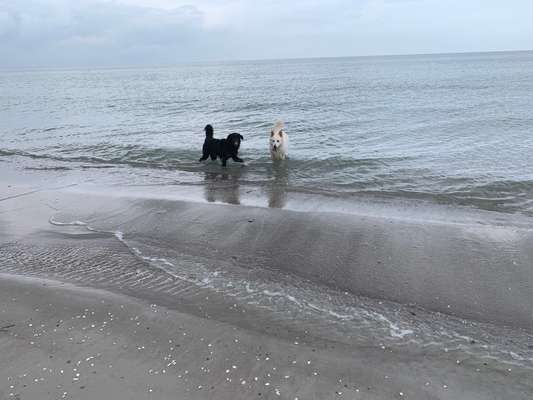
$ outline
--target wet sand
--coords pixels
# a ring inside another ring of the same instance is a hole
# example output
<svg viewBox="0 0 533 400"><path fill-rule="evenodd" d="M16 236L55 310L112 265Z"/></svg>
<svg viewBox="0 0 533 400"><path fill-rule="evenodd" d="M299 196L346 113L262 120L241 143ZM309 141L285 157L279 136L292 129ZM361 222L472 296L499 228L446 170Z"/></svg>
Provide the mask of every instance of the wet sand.
<svg viewBox="0 0 533 400"><path fill-rule="evenodd" d="M402 219L328 213L310 213L170 200L88 194L66 189L37 191L31 187L3 187L0 206L0 398L45 399L74 398L234 399L239 398L325 399L329 398L370 399L410 398L415 399L530 399L533 392L533 368L475 354L461 348L436 350L409 339L396 346L371 335L363 340L341 337L326 323L321 324L278 309L275 313L232 296L233 292L198 286L193 276L176 277L163 268L155 268L139 251L157 250L160 257L218 265L221 271L235 265L254 276L261 270L286 273L371 298L418 304L413 323L447 318L426 313L437 311L483 321L514 327L504 339L517 340L527 354L529 336L520 329L531 329L531 232L528 228L499 224L424 223Z"/></svg>
<svg viewBox="0 0 533 400"><path fill-rule="evenodd" d="M22 188L7 195L27 194L0 203L0 219L11 234L46 230L61 235L61 228L48 223L51 216L61 225L76 221L86 223L94 230L104 232L120 231L123 238L157 247L158 255L170 251L204 259L213 263L229 261L244 268L259 267L289 273L354 294L419 306L425 309L472 320L533 330L533 225L510 223L500 214L481 213L464 221L457 218L448 222L443 218L422 221L402 215L377 216L328 212L306 212L217 204L203 204L198 202L127 196L113 197L106 194L94 194L65 190L33 193L31 188ZM4 246L4 260L21 253ZM16 256L10 261L17 264Z"/></svg>

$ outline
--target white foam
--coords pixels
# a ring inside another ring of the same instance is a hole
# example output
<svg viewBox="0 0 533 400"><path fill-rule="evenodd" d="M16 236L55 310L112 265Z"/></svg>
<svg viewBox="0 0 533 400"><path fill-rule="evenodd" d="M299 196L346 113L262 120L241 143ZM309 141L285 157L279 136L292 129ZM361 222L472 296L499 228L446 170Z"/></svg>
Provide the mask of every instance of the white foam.
<svg viewBox="0 0 533 400"><path fill-rule="evenodd" d="M328 313L330 315L336 318L343 320L347 320L352 319L352 315L340 314L332 310L327 309L317 306L313 303L307 302L307 305L311 308L317 311L322 312Z"/></svg>
<svg viewBox="0 0 533 400"><path fill-rule="evenodd" d="M54 220L53 216L49 218L49 223L56 226L82 226L87 227L87 223L80 221L62 222Z"/></svg>
<svg viewBox="0 0 533 400"><path fill-rule="evenodd" d="M376 316L378 320L380 320L384 322L389 325L390 330L390 334L392 337L399 338L403 338L408 335L410 335L414 333L414 331L410 329L403 329L401 328L397 325L381 314L377 313L375 313Z"/></svg>
<svg viewBox="0 0 533 400"><path fill-rule="evenodd" d="M286 294L282 292L275 292L267 290L263 290L263 293L268 296L271 297L280 297L285 298L290 301L298 305L298 306L302 307L302 303L299 301L294 297L290 295Z"/></svg>

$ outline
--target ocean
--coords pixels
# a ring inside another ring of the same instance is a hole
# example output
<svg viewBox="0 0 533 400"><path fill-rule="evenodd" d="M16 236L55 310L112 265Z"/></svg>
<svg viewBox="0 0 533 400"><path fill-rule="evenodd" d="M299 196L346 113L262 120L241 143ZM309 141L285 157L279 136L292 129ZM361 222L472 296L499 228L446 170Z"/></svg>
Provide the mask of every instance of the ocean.
<svg viewBox="0 0 533 400"><path fill-rule="evenodd" d="M284 193L307 193L353 201L395 200L416 204L420 202L533 216L533 52L484 53L231 62L134 69L33 70L0 72L0 161L43 178L55 174L78 182L128 186L189 187L244 187L261 192L266 189ZM215 136L220 138L235 130L245 137L240 151L248 166L231 164L225 171L216 162L198 163L204 138L203 127L209 123L215 126ZM288 162L274 165L269 158L268 135L275 120L284 120L291 142ZM239 195L231 195L221 201L240 203ZM284 207L284 201L269 201L270 207Z"/></svg>

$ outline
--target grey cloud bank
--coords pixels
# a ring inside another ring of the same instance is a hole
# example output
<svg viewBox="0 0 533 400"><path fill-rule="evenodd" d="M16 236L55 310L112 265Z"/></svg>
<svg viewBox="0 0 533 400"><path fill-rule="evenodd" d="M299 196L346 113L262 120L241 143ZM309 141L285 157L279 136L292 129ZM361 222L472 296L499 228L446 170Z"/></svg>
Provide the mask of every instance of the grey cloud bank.
<svg viewBox="0 0 533 400"><path fill-rule="evenodd" d="M335 56L533 49L533 3L525 0L497 1L377 0L348 1L344 0L275 1L213 0L187 1L158 0L154 1L134 0L83 0L74 2L65 0L28 0L10 1L0 0L0 67L7 68L52 66L67 67L76 66L159 65L198 61Z"/></svg>

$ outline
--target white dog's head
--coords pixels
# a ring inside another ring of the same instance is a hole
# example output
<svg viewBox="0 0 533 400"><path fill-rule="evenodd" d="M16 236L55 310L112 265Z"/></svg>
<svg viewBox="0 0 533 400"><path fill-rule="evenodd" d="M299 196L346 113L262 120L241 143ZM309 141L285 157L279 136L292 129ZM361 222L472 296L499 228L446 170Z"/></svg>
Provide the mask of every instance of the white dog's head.
<svg viewBox="0 0 533 400"><path fill-rule="evenodd" d="M275 125L271 131L270 140L270 147L271 151L276 152L282 147L285 139L285 135L283 131L284 126L283 122L279 121L275 123Z"/></svg>

